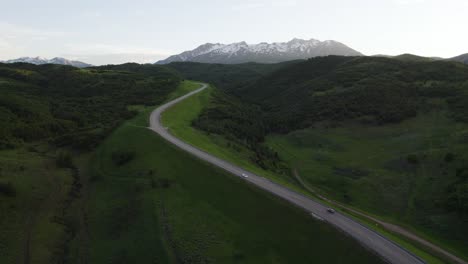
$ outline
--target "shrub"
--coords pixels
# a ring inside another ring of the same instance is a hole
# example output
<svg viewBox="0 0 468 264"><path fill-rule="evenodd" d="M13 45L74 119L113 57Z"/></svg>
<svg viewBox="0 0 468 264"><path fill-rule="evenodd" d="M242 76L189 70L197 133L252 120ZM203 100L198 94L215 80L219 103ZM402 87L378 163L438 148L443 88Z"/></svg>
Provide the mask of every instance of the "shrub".
<svg viewBox="0 0 468 264"><path fill-rule="evenodd" d="M71 153L67 151L60 151L57 156L56 159L56 165L60 168L72 168L73 166L73 162Z"/></svg>
<svg viewBox="0 0 468 264"><path fill-rule="evenodd" d="M159 183L162 188L165 189L169 188L171 185L171 184L170 180L166 178L163 178L159 180Z"/></svg>
<svg viewBox="0 0 468 264"><path fill-rule="evenodd" d="M448 163L453 161L455 159L455 155L452 153L447 153L445 156L444 160Z"/></svg>
<svg viewBox="0 0 468 264"><path fill-rule="evenodd" d="M0 182L0 194L2 194L9 197L15 197L16 195L16 190L13 185L9 182Z"/></svg>
<svg viewBox="0 0 468 264"><path fill-rule="evenodd" d="M130 151L124 151L118 150L120 151L114 151L112 154L112 160L116 166L121 166L129 162L134 159L135 155L135 153Z"/></svg>
<svg viewBox="0 0 468 264"><path fill-rule="evenodd" d="M419 159L418 159L417 155L411 154L412 155L408 155L407 158L408 163L413 164L415 165L419 163Z"/></svg>
<svg viewBox="0 0 468 264"><path fill-rule="evenodd" d="M171 180L166 178L162 178L154 179L156 178L151 178L151 186L153 189L158 188L167 189L171 187Z"/></svg>

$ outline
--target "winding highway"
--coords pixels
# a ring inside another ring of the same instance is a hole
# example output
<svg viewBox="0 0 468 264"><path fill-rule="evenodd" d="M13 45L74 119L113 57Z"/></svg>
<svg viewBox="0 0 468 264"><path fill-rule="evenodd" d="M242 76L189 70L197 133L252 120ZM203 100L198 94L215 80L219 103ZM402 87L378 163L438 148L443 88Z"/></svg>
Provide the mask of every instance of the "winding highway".
<svg viewBox="0 0 468 264"><path fill-rule="evenodd" d="M209 86L201 83L202 87L185 95L158 107L151 113L150 120L150 129L157 133L166 140L183 150L188 152L197 157L223 169L230 173L243 179L247 182L255 185L305 210L315 217L327 222L355 239L365 247L374 252L390 263L403 264L425 263L424 261L388 239L350 218L338 212L332 213L327 212L328 207L317 201L296 192L292 190L246 170L229 162L222 160L179 139L171 135L165 127L161 123L161 115L165 110L191 96L202 91Z"/></svg>

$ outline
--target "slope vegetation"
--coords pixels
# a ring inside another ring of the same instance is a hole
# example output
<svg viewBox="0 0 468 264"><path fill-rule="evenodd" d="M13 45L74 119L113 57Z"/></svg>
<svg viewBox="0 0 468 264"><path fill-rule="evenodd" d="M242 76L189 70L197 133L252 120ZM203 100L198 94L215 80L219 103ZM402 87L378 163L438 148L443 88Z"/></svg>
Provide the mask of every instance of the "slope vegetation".
<svg viewBox="0 0 468 264"><path fill-rule="evenodd" d="M82 69L57 65L40 65L18 64L0 64L0 257L0 263L53 263L86 262L89 237L87 230L86 198L88 193L86 166L89 154L113 129L136 114L134 104L151 105L164 101L170 93L174 92L180 80L179 76L169 69L158 66L145 66L130 64L113 67Z"/></svg>
<svg viewBox="0 0 468 264"><path fill-rule="evenodd" d="M329 226L294 208L264 192L247 185L243 181L205 163L174 147L146 128L151 108L145 108L142 113L119 128L99 147L91 163L92 180L91 184L92 194L89 201L90 230L93 235L90 254L92 263L126 263L130 262L147 263L155 262L160 263L308 263L314 262L341 263L349 261L359 263L380 263L379 259L351 240ZM123 162L118 156L126 152L131 157Z"/></svg>
<svg viewBox="0 0 468 264"><path fill-rule="evenodd" d="M193 123L195 127L233 142L239 143L252 151L266 149L265 161L279 156L278 164L285 160L291 169L297 169L300 178L296 184L305 184L323 194L341 202L404 226L426 238L466 258L466 245L468 211L466 166L468 159L468 145L466 141L468 93L468 66L455 62L367 57L346 57L330 56L290 64L243 84L232 86L217 85L221 89L215 93ZM256 165L274 171L275 167L261 162Z"/></svg>

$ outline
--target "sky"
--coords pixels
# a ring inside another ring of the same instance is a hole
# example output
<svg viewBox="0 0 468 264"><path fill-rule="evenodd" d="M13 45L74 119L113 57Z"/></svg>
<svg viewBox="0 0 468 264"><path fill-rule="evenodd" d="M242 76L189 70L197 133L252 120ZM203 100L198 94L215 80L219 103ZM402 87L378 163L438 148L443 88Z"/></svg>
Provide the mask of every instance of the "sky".
<svg viewBox="0 0 468 264"><path fill-rule="evenodd" d="M468 52L468 0L273 0L196 0L169 0L165 1L155 0L79 0L0 0L0 61L26 56L59 57L79 60L96 65L130 62L150 63L198 46L205 43L230 43L244 41L253 44L263 42L284 42L295 38L339 41L367 55L383 54L390 55L409 53L425 56L451 57Z"/></svg>

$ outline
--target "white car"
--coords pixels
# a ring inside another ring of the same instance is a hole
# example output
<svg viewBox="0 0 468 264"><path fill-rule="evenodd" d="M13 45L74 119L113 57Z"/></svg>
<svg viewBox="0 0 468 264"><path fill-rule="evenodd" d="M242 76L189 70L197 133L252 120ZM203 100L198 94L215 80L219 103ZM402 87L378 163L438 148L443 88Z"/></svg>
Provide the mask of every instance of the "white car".
<svg viewBox="0 0 468 264"><path fill-rule="evenodd" d="M335 212L336 211L332 208L327 208L327 212L331 214L334 214Z"/></svg>
<svg viewBox="0 0 468 264"><path fill-rule="evenodd" d="M244 173L240 174L243 176L241 177L248 178L248 175Z"/></svg>

